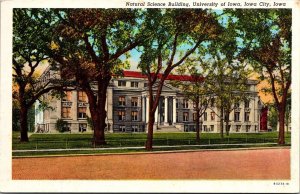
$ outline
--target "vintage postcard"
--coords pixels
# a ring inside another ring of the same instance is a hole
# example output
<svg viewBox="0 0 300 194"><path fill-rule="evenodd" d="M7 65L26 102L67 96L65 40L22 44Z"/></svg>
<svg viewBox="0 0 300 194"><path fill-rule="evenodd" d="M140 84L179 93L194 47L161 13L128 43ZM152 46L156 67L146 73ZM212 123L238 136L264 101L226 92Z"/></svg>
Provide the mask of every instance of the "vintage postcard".
<svg viewBox="0 0 300 194"><path fill-rule="evenodd" d="M1 19L0 136L0 192L108 192L231 193L299 193L299 75L299 34L300 2L295 0L269 0L265 1L251 0L184 0L180 1L156 0L115 0L104 2L93 0L82 1L76 0L48 1L38 0L1 0Z"/></svg>

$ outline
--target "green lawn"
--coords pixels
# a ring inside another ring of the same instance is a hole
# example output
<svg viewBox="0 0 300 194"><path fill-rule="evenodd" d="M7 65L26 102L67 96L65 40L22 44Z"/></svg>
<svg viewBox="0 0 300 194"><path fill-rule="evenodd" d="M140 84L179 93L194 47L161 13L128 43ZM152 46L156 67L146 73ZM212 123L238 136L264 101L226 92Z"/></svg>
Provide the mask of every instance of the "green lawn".
<svg viewBox="0 0 300 194"><path fill-rule="evenodd" d="M19 134L14 132L13 135L13 150L49 149L82 148L92 148L92 134L32 134L29 139L30 139L30 143L20 143L18 138ZM278 134L277 132L272 132L268 133L246 133L240 134L234 133L224 137L222 140L219 133L207 133L201 134L201 145L218 144L230 144L251 143L255 143L259 144L264 143L276 143ZM195 133L154 133L153 146L182 145L197 145L197 142L195 140ZM144 133L123 134L113 133L114 134L108 133L106 136L107 145L102 147L127 147L144 146L146 139L146 134ZM290 142L290 134L285 138L288 145Z"/></svg>

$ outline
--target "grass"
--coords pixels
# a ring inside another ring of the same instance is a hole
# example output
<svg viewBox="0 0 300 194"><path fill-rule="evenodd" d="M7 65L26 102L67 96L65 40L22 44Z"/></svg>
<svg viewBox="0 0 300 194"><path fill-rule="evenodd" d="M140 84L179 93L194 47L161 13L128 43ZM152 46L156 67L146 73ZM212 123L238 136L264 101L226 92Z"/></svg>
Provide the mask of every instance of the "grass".
<svg viewBox="0 0 300 194"><path fill-rule="evenodd" d="M71 155L76 155L80 154L84 155L95 154L107 154L116 153L120 154L125 153L129 154L132 153L138 153L145 152L145 149L117 149L113 150L72 150L56 151L30 152L21 152L13 153L14 158L15 157L20 156L18 157L27 156L53 156L64 155L62 156ZM270 147L278 147L277 143L272 145L268 144L269 145L263 144L256 144L254 145L228 145L212 146L214 147L208 146L198 147L194 146L176 147L175 147L153 148L153 151L172 151L193 150L208 150L206 149L212 150L221 149L228 148L226 149L235 148L241 148Z"/></svg>
<svg viewBox="0 0 300 194"><path fill-rule="evenodd" d="M154 133L153 146L159 146L194 145L225 144L239 144L254 143L260 145L263 143L276 143L278 134L277 132L261 133L233 133L221 139L219 133L205 133L201 134L201 140L199 144L195 140L195 133ZM13 132L13 143L12 150L26 150L49 149L83 148L92 148L92 134L85 133L85 134L32 134L30 137L30 142L26 143L20 143L18 138L20 134ZM107 145L100 147L131 147L144 146L146 139L146 133L136 133L126 134L110 133L106 135ZM128 150L109 150L109 152L128 152ZM290 132L286 137L287 144L290 144ZM227 147L223 145L215 146L216 148ZM92 151L78 151L79 153L84 152L92 153ZM33 154L27 151L27 155ZM14 153L15 156L22 153ZM76 151L72 151L73 153L77 153ZM99 153L99 150L95 152ZM40 152L35 154L41 154Z"/></svg>

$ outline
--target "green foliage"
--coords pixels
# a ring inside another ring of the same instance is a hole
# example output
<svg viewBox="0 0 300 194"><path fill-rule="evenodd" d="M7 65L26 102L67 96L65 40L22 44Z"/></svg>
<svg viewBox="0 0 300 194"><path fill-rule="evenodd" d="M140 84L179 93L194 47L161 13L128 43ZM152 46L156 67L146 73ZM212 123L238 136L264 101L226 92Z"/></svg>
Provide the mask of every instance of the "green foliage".
<svg viewBox="0 0 300 194"><path fill-rule="evenodd" d="M272 9L258 10L252 9L250 10L237 10L232 13L239 19L234 28L240 32L239 38L243 41L239 55L240 59L251 63L255 70L260 73L261 80L266 80L270 85L262 90L266 93L272 94L277 105L280 103L282 97L286 94L289 89L291 80L291 22L292 20L291 9ZM252 20L248 18L256 18Z"/></svg>
<svg viewBox="0 0 300 194"><path fill-rule="evenodd" d="M270 105L269 107L268 105L268 125L271 126L271 127L273 131L277 131L278 117L278 113L276 107L274 105Z"/></svg>
<svg viewBox="0 0 300 194"><path fill-rule="evenodd" d="M55 126L58 131L61 132L66 132L67 130L66 129L66 125L69 123L67 122L62 119L58 119L56 122Z"/></svg>
<svg viewBox="0 0 300 194"><path fill-rule="evenodd" d="M239 56L240 60L243 60L252 64L255 70L261 74L261 78L269 83L269 88L264 88L264 92L272 94L278 113L280 123L278 144L284 144L284 130L286 113L285 115L288 95L290 91L291 79L291 48L292 44L291 40L292 34L292 9L268 9L260 10L252 9L250 10L234 10L233 12L239 20L235 28L241 32L239 38L243 40L243 44ZM252 19L248 20L250 18L255 18L255 20Z"/></svg>
<svg viewBox="0 0 300 194"><path fill-rule="evenodd" d="M15 8L13 11L13 66L12 65L13 73L13 81L17 89L13 91L13 99L16 100L20 109L24 114L21 114L20 120L21 142L28 142L28 127L33 130L32 124L34 119L32 116L32 110L29 109L42 95L58 87L59 86L50 86L50 82L41 84L37 74L37 69L42 65L45 60L48 60L49 56L48 54L51 37L51 31L52 21L45 9L27 9ZM29 119L29 124L25 121Z"/></svg>
<svg viewBox="0 0 300 194"><path fill-rule="evenodd" d="M122 54L126 59L130 55L126 52L135 47L129 48L142 38L139 28L138 18L140 14L138 10L124 9L54 9L51 10L53 17L58 18L57 26L53 29L52 50L51 55L62 67L67 69L69 78L74 78L78 80L83 79L93 82L96 76L105 72L105 76L110 76L113 74L120 73L121 69L128 68L128 61L123 62L119 58Z"/></svg>
<svg viewBox="0 0 300 194"><path fill-rule="evenodd" d="M145 73L162 72L167 69L168 66L172 66L172 69L182 64L189 55L193 54L194 49L198 47L203 42L209 40L214 40L222 30L213 14L209 13L207 10L197 9L149 9L145 14L144 28L147 29L145 33L151 35L140 49L142 55L138 67ZM175 55L178 59L175 63Z"/></svg>
<svg viewBox="0 0 300 194"><path fill-rule="evenodd" d="M92 134L62 134L64 133L56 134L33 134L31 137L31 141L27 144L19 144L18 133L13 133L13 150L36 149L36 145L40 149L59 149L72 148L91 148L92 146L91 142ZM237 133L231 134L231 136L221 141L219 134L215 133L202 133L202 139L201 144L220 144L224 143L227 144L229 138L229 142L234 143L257 143L257 145L261 145L260 143L266 142L273 143L277 140L277 133L250 133L246 134L242 133ZM146 134L144 133L127 134L113 133L107 133L107 139L108 145L104 146L107 147L122 147L129 146L127 147L143 146L146 139ZM195 136L195 133L155 133L154 137L156 145L166 146L167 145L189 145L196 144L194 136ZM289 143L291 137L289 132L286 138Z"/></svg>

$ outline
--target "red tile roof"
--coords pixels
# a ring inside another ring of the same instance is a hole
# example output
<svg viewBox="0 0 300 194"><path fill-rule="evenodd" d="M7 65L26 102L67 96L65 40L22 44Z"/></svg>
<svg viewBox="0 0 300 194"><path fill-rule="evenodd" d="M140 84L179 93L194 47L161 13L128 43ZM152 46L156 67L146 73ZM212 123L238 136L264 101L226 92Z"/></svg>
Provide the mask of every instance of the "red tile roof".
<svg viewBox="0 0 300 194"><path fill-rule="evenodd" d="M197 76L181 75L177 75L171 74L169 76L168 74L167 80L171 80L186 81L191 81L202 80L205 79L201 76L202 77ZM124 77L142 78L147 78L146 75L142 74L141 72L135 71L126 71L128 70L124 71L123 72ZM158 77L161 77L162 75L163 74L159 74Z"/></svg>

